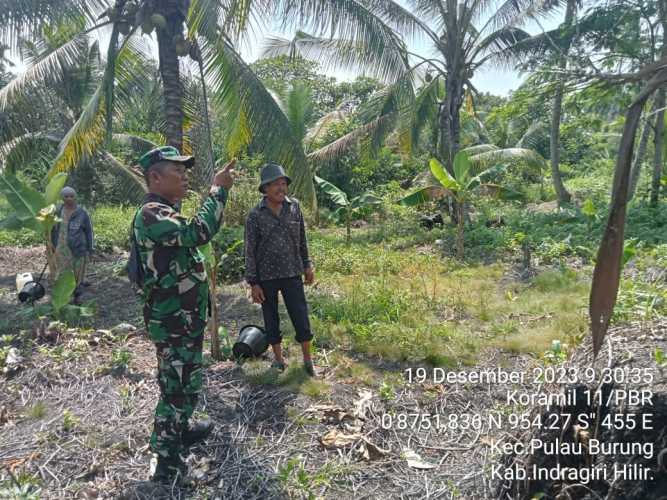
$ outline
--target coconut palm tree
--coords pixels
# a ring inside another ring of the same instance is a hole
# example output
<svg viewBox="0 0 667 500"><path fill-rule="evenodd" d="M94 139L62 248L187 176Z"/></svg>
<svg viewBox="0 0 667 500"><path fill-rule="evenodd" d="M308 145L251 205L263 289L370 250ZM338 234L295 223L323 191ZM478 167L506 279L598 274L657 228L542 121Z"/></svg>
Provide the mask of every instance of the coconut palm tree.
<svg viewBox="0 0 667 500"><path fill-rule="evenodd" d="M287 119L290 129L290 134L301 146L300 154L305 155L307 168L310 173L310 178L316 180L316 169L320 161L330 155L332 150L332 144L326 144L314 150L314 144L320 142L333 124L346 120L351 116L352 112L347 102L343 102L335 109L314 121L313 116L315 107L312 90L304 83L299 82L289 87L280 93L272 91L272 96ZM239 136L238 127L233 130L237 134L230 137L229 146L232 151L235 144L242 143L243 134ZM314 201L310 200L310 206L316 209L316 217L318 216L316 195Z"/></svg>
<svg viewBox="0 0 667 500"><path fill-rule="evenodd" d="M471 102L476 91L471 81L475 72L484 66L493 63L505 64L513 61L512 50L515 45L531 36L519 27L529 16L539 16L554 6L557 2L540 0L501 0L497 1L463 0L407 0L408 8L393 0L365 0L364 4L382 22L411 39L426 40L435 55L430 58L411 53L409 63L394 82L377 95L367 110L365 126L343 140L350 141L363 135L371 138L369 145L379 145L389 131L398 130L399 142L406 152L410 152L420 131L429 119L436 118L437 149L436 155L452 175L454 158L461 146L461 109L466 101ZM345 39L334 40L299 32L293 40L274 38L269 41L264 55L295 54L327 63L335 53L351 57L374 49ZM425 83L417 94L413 91L413 82L417 74L424 76Z"/></svg>
<svg viewBox="0 0 667 500"><path fill-rule="evenodd" d="M246 123L249 133L247 140L266 155L284 164L292 178L295 189L305 201L314 198L313 181L300 145L290 134L287 119L260 81L239 55L237 45L252 28L282 19L286 29L303 26L320 33L344 36L366 49L357 55L336 58L339 65L373 65L375 74L387 80L400 73L405 64L404 46L392 29L376 17L364 0L257 0L251 1L217 0L60 0L25 2L20 0L4 0L0 7L0 39L15 50L20 40L56 22L75 17L85 19L85 27L63 43L44 61L38 74L47 74L59 58L70 55L81 37L94 32L106 31L109 37L103 76L80 118L61 143L52 172L70 170L86 155L112 140L112 118L117 108L118 69L122 60L136 53L138 36L156 34L164 105L166 142L182 149L185 118L183 99L184 90L182 68L195 62L211 88L213 100L225 111L222 119ZM0 112L9 100L23 85L18 85L0 97ZM21 83L26 84L31 78L23 78Z"/></svg>
<svg viewBox="0 0 667 500"><path fill-rule="evenodd" d="M45 27L43 31L29 40L22 40L20 46L21 54L28 67L23 74L12 79L0 92L0 102L8 116L9 126L0 129L0 167L8 173L15 173L19 165L25 165L36 160L47 163L51 161L58 145L62 143L86 110L86 106L102 74L98 42L87 36L81 36L68 52L57 52L63 40L69 40L72 33L80 32L84 19L73 19L53 26ZM120 173L130 186L128 193L136 198L143 190L143 185L136 174L108 151L99 150L96 154L82 157L78 163L79 168L90 168L93 162L102 161L112 170ZM124 91L138 80L127 69L126 59L119 62L118 76L118 88ZM143 63L132 59L131 64Z"/></svg>

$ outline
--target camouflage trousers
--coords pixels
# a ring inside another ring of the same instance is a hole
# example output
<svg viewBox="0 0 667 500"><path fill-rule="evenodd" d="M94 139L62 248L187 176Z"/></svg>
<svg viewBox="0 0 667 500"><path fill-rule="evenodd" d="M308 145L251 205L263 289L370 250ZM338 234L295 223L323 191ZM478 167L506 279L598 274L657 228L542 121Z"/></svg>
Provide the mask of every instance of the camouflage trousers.
<svg viewBox="0 0 667 500"><path fill-rule="evenodd" d="M177 457L181 450L181 438L195 409L202 386L202 348L208 308L208 288L206 283L199 283L180 295L177 289L155 289L144 308L144 316L148 334L156 348L158 367L158 382L160 390L160 397L155 411L154 428L150 441L152 451L166 458Z"/></svg>

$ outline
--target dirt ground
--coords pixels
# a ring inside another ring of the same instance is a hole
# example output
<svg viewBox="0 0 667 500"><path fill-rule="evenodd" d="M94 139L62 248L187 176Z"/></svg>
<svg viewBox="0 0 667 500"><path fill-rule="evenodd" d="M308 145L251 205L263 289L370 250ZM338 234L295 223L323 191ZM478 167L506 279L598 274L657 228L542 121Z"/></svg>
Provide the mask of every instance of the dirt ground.
<svg viewBox="0 0 667 500"><path fill-rule="evenodd" d="M85 299L95 299L97 315L91 327L74 329L35 320L4 324L2 334L17 335L20 328L27 328L22 335L33 339L35 348L23 358L15 370L0 376L0 493L13 484L31 485L36 498L217 498L222 499L343 498L466 499L509 498L492 478L491 468L501 458L493 454L492 443L506 440L512 435L506 420L500 428L474 425L474 416L515 411L507 406L507 385L460 382L441 383L428 377L436 373L426 366L427 381L407 383L404 370L418 367L358 357L353 353L321 348L315 361L321 377L316 382L306 379L298 367L298 352L292 344L286 356L294 361L292 369L280 376L269 368L269 358L243 365L206 359L205 386L197 412L211 417L217 426L213 435L189 454L190 477L188 486L157 489L148 482L151 457L147 444L158 394L153 348L142 330L139 305L125 280L116 273L124 261L123 255L98 257L91 265ZM18 270L40 271L40 250L2 249L0 256L0 317L7 318L18 313L13 278ZM219 290L220 319L234 335L242 324L262 322L259 308L248 303L241 285L228 285ZM482 354L479 365L460 368L467 373L501 369L526 373L544 364L530 357L494 351ZM355 376L344 363L363 365L370 376ZM535 390L531 381L513 383L511 388L528 393Z"/></svg>

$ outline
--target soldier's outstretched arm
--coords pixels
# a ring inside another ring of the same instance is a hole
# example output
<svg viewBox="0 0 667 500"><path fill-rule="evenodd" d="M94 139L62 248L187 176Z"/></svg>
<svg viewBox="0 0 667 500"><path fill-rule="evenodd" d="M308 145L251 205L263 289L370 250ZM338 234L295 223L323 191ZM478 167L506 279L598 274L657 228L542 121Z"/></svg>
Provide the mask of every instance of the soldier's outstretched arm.
<svg viewBox="0 0 667 500"><path fill-rule="evenodd" d="M227 192L224 187L219 186L211 189L211 194L206 198L201 207L193 219L189 220L167 205L161 204L145 204L142 210L142 216L144 228L143 235L154 243L166 246L196 247L207 243L217 232L222 224L224 206L227 199Z"/></svg>

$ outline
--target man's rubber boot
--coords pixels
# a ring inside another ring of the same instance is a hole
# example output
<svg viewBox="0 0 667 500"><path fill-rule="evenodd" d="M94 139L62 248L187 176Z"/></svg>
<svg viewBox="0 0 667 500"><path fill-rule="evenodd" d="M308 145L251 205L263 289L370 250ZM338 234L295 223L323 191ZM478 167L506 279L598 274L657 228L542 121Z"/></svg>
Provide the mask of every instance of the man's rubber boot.
<svg viewBox="0 0 667 500"><path fill-rule="evenodd" d="M312 360L305 360L304 363L304 369L308 376L311 377L317 377L317 374L314 367Z"/></svg>
<svg viewBox="0 0 667 500"><path fill-rule="evenodd" d="M180 456L175 459L158 456L156 468L151 480L153 482L163 484L173 484L174 482L181 483L187 474L187 467L180 457Z"/></svg>
<svg viewBox="0 0 667 500"><path fill-rule="evenodd" d="M271 368L276 369L281 372L283 372L285 371L287 366L285 362L273 361L271 365Z"/></svg>
<svg viewBox="0 0 667 500"><path fill-rule="evenodd" d="M214 428L213 422L209 420L203 420L190 425L188 429L183 432L182 437L182 444L184 448L188 448L195 444L203 441L210 435Z"/></svg>

